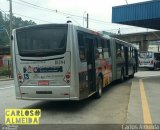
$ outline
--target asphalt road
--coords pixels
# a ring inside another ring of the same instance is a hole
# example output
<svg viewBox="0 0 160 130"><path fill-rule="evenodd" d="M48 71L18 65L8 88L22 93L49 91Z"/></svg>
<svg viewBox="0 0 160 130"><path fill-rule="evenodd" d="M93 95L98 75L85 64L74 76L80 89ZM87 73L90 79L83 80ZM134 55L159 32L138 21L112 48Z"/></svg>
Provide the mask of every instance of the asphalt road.
<svg viewBox="0 0 160 130"><path fill-rule="evenodd" d="M14 86L14 81L13 80L9 80L7 81L0 81L0 90L6 89L9 88L13 88Z"/></svg>
<svg viewBox="0 0 160 130"><path fill-rule="evenodd" d="M122 124L129 123L133 124L138 123L144 123L144 119L143 115L145 114L142 108L142 104L140 87L139 80L142 79L144 85L143 85L149 108L151 117L153 123L160 123L159 115L160 111L160 101L159 103L160 95L160 71L140 71L136 74L134 79L129 79L123 83L119 84L120 83L114 83L109 86L104 90L103 95L100 99L95 99L92 97L88 99L78 102L74 101L63 101L59 102L51 101L42 101L34 100L36 101L20 100L16 100L15 98L14 85L14 81L0 81L0 124L4 124L4 113L5 109L22 108L34 108L41 109L42 113L40 121L40 124L50 124L54 124L54 128L60 129L58 128L67 129L68 127L68 130L76 128L83 129L105 129L109 127L113 127L115 126L115 129L120 129L121 125L111 125L107 126L104 124ZM48 126L42 125L41 128L46 127L43 129L48 129L53 127L53 126L47 125ZM22 130L28 129L26 126ZM78 123L81 126L77 126ZM34 127L33 129L39 129ZM108 129L114 129L110 128Z"/></svg>
<svg viewBox="0 0 160 130"><path fill-rule="evenodd" d="M70 101L66 102L44 101L36 101L16 100L15 98L15 94L13 85L13 81L1 81L0 84L0 88L4 88L0 90L0 118L0 124L4 124L4 110L6 109L21 108L34 108L41 109L42 111L42 115L40 121L41 124L118 124L116 123L121 124L125 123L127 110L129 99L131 83L132 80L127 80L127 81L121 84L117 84L115 83L109 86L104 91L103 96L99 99L95 99L92 97L86 100L81 101L77 102L72 102Z"/></svg>

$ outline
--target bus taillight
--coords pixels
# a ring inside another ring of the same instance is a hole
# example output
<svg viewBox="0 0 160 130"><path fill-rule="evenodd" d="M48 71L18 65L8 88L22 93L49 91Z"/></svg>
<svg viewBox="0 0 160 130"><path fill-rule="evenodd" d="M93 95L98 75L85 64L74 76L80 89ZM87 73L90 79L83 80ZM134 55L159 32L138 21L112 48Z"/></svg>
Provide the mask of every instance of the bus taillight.
<svg viewBox="0 0 160 130"><path fill-rule="evenodd" d="M20 83L24 82L23 81L23 76L19 73L17 76Z"/></svg>
<svg viewBox="0 0 160 130"><path fill-rule="evenodd" d="M66 75L66 79L70 79L70 73L67 73Z"/></svg>
<svg viewBox="0 0 160 130"><path fill-rule="evenodd" d="M71 75L70 72L67 72L65 76L65 81L68 83L70 83L70 79Z"/></svg>
<svg viewBox="0 0 160 130"><path fill-rule="evenodd" d="M19 80L23 79L22 75L20 74L18 74L18 78Z"/></svg>

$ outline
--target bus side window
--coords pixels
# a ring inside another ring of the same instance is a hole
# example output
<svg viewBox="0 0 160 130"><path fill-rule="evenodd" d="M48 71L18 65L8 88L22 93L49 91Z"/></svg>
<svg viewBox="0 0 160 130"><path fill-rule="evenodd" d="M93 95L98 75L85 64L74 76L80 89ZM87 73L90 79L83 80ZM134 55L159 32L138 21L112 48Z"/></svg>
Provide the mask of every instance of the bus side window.
<svg viewBox="0 0 160 130"><path fill-rule="evenodd" d="M117 57L121 57L122 56L121 53L121 44L117 43L116 44L116 55Z"/></svg>
<svg viewBox="0 0 160 130"><path fill-rule="evenodd" d="M103 52L102 45L104 44L104 40L102 39L98 40L97 38L97 44L98 42L96 50L96 59L103 59Z"/></svg>
<svg viewBox="0 0 160 130"><path fill-rule="evenodd" d="M107 40L107 45L109 56L110 58L111 56L111 51L110 44L110 40Z"/></svg>
<svg viewBox="0 0 160 130"><path fill-rule="evenodd" d="M133 55L132 51L132 47L130 47L130 55L131 59L133 56L132 53Z"/></svg>
<svg viewBox="0 0 160 130"><path fill-rule="evenodd" d="M125 58L124 57L124 45L121 45L121 57Z"/></svg>
<svg viewBox="0 0 160 130"><path fill-rule="evenodd" d="M98 39L96 38L94 39L95 49L95 59L99 59L100 58L99 55L100 53L98 49Z"/></svg>
<svg viewBox="0 0 160 130"><path fill-rule="evenodd" d="M130 46L130 58L132 58L132 48Z"/></svg>
<svg viewBox="0 0 160 130"><path fill-rule="evenodd" d="M85 49L84 38L83 34L78 32L78 40L79 50L79 54L81 62L85 62L86 60L86 53Z"/></svg>
<svg viewBox="0 0 160 130"><path fill-rule="evenodd" d="M128 57L130 60L131 55L130 54L131 49L130 51L130 47L128 47Z"/></svg>
<svg viewBox="0 0 160 130"><path fill-rule="evenodd" d="M110 45L109 40L105 40L105 42L103 46L104 58L109 58L110 56Z"/></svg>
<svg viewBox="0 0 160 130"><path fill-rule="evenodd" d="M132 50L132 58L134 58L134 48L132 47L131 46Z"/></svg>

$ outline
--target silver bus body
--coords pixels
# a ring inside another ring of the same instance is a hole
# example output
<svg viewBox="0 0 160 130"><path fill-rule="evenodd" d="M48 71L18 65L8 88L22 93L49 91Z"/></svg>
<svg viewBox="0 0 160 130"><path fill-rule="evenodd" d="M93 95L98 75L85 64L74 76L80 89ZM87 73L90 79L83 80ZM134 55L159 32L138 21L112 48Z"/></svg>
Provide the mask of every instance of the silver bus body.
<svg viewBox="0 0 160 130"><path fill-rule="evenodd" d="M124 77L133 76L137 69L137 50L130 44L120 40L112 38L108 36L103 36L100 34L91 30L70 24L50 24L46 25L40 25L30 26L13 30L12 50L14 74L15 86L16 98L19 99L34 100L32 99L45 100L79 100L87 98L94 94L98 92L98 84L100 78L102 81L102 86L105 87L112 82L116 80Z"/></svg>

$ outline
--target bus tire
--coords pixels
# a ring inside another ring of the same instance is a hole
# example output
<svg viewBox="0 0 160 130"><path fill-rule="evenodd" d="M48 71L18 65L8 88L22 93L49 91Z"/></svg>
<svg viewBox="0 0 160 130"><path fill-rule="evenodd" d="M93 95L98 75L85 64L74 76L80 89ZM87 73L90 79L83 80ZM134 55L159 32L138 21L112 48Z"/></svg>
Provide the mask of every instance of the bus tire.
<svg viewBox="0 0 160 130"><path fill-rule="evenodd" d="M103 86L103 82L101 77L98 78L97 91L95 95L96 98L100 98L102 95Z"/></svg>
<svg viewBox="0 0 160 130"><path fill-rule="evenodd" d="M124 71L125 70L121 69L121 73L120 82L123 82L124 80Z"/></svg>

